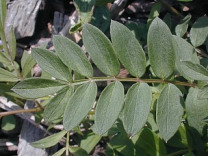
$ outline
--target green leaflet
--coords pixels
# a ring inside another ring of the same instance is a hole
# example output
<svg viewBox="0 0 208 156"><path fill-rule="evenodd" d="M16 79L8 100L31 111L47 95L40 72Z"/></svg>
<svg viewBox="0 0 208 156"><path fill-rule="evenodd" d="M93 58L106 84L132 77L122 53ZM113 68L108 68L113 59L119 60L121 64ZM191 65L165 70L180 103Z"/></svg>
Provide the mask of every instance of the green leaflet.
<svg viewBox="0 0 208 156"><path fill-rule="evenodd" d="M152 21L157 17L158 17L161 10L162 6L160 2L155 2L157 3L153 3L155 4L153 5L150 13L147 21L147 26L149 27Z"/></svg>
<svg viewBox="0 0 208 156"><path fill-rule="evenodd" d="M77 89L70 99L65 109L63 120L63 123L65 130L69 131L78 125L82 120L88 113L92 107L94 103L96 97L97 91L97 87L95 82L90 82L82 85L78 88Z"/></svg>
<svg viewBox="0 0 208 156"><path fill-rule="evenodd" d="M10 51L10 57L13 61L15 59L16 53L16 40L13 27L12 27L9 33L8 40L8 44L10 49L9 53Z"/></svg>
<svg viewBox="0 0 208 156"><path fill-rule="evenodd" d="M35 78L28 78L30 79L26 79L19 83L15 85L12 89L14 92L23 97L28 98L36 98L43 97L47 95L53 94L57 92L67 86L67 84L59 82L59 81L49 79Z"/></svg>
<svg viewBox="0 0 208 156"><path fill-rule="evenodd" d="M123 120L124 127L126 131L131 137L138 133L143 127L147 120L150 110L152 99L152 93L150 87L145 83L136 83L129 89L127 93L125 102L123 110L123 116L122 120Z"/></svg>
<svg viewBox="0 0 208 156"><path fill-rule="evenodd" d="M72 76L70 71L62 62L54 53L48 50L39 48L36 48L32 49L32 54L35 59L40 67L46 72L50 74L52 76L58 79L66 81L70 81L72 80Z"/></svg>
<svg viewBox="0 0 208 156"><path fill-rule="evenodd" d="M110 13L107 7L105 6L99 6L95 7L93 14L92 19L90 23L95 26L97 27L104 32L109 28L111 17L110 18Z"/></svg>
<svg viewBox="0 0 208 156"><path fill-rule="evenodd" d="M137 146L144 150L148 155L153 156L165 156L167 155L166 148L164 143L157 134L156 134L151 130L148 128L144 128L140 134L139 133L139 137L135 145L137 148Z"/></svg>
<svg viewBox="0 0 208 156"><path fill-rule="evenodd" d="M208 85L204 86L203 88L199 89L198 99L207 99L208 97Z"/></svg>
<svg viewBox="0 0 208 156"><path fill-rule="evenodd" d="M0 68L0 82L15 82L19 81L19 80L15 74L4 69Z"/></svg>
<svg viewBox="0 0 208 156"><path fill-rule="evenodd" d="M57 95L49 101L44 110L44 118L47 123L49 123L59 118L64 114L65 108L73 92L73 89L71 87L67 87L64 89L60 91L62 92L58 93L57 94Z"/></svg>
<svg viewBox="0 0 208 156"><path fill-rule="evenodd" d="M63 130L63 131L60 132L52 135L45 138L32 143L30 144L34 147L39 148L46 148L56 145L67 132Z"/></svg>
<svg viewBox="0 0 208 156"><path fill-rule="evenodd" d="M189 92L187 96L185 105L187 116L187 118L189 126L193 128L198 131L200 135L206 134L207 127L205 130L205 128L206 122L204 121L205 119L208 115L208 99L198 99L200 92L200 90L196 88L190 88Z"/></svg>
<svg viewBox="0 0 208 156"><path fill-rule="evenodd" d="M87 77L92 77L93 75L93 70L91 65L83 51L77 44L65 37L61 36L54 36L53 41L56 51L57 54L64 64L70 68L71 69Z"/></svg>
<svg viewBox="0 0 208 156"><path fill-rule="evenodd" d="M189 61L181 61L181 64L184 65L185 69L187 70L186 73L187 76L194 80L208 80L208 70L201 65L199 64L195 64Z"/></svg>
<svg viewBox="0 0 208 156"><path fill-rule="evenodd" d="M173 36L174 40L174 45L176 57L176 63L175 61L176 68L181 75L185 78L189 80L194 80L186 74L190 72L190 70L188 70L186 66L181 63L181 59L183 61L190 61L194 63L199 63L199 58L197 57L197 53L195 52L194 47L185 40L180 37L176 36Z"/></svg>
<svg viewBox="0 0 208 156"><path fill-rule="evenodd" d="M183 37L185 33L186 33L188 28L188 24L191 18L191 15L188 15L182 19L180 23L176 26L175 31L177 36L182 37Z"/></svg>
<svg viewBox="0 0 208 156"><path fill-rule="evenodd" d="M14 130L17 124L16 125L16 120L14 116L15 115L8 115L10 116L6 116L2 117L1 124L1 129L5 131L10 131Z"/></svg>
<svg viewBox="0 0 208 156"><path fill-rule="evenodd" d="M198 19L197 20L193 25L190 31L190 38L191 42L195 48L196 47L197 47L203 44L206 40L208 36L208 17L204 16L202 17L201 17Z"/></svg>
<svg viewBox="0 0 208 156"><path fill-rule="evenodd" d="M65 147L61 149L52 155L53 156L62 156L62 154L66 151L66 147Z"/></svg>
<svg viewBox="0 0 208 156"><path fill-rule="evenodd" d="M98 100L95 112L95 121L96 133L99 133L97 134L102 135L110 129L118 117L121 110L123 106L124 100L124 89L123 84L117 81L112 83L104 89L100 96L99 100Z"/></svg>
<svg viewBox="0 0 208 156"><path fill-rule="evenodd" d="M91 155L87 155L89 154L83 149L79 147L75 147L71 146L69 148L69 152L73 154L73 156L89 156Z"/></svg>
<svg viewBox="0 0 208 156"><path fill-rule="evenodd" d="M24 51L21 61L22 73L23 78L26 78L27 76L31 71L33 67L36 63L34 59L31 54L30 54L26 51Z"/></svg>
<svg viewBox="0 0 208 156"><path fill-rule="evenodd" d="M74 4L78 12L80 21L83 23L88 22L90 21L93 13L93 9L95 2L95 0L74 0Z"/></svg>
<svg viewBox="0 0 208 156"><path fill-rule="evenodd" d="M115 21L111 21L110 31L111 35L111 37L114 49L119 58L119 59L124 66L128 70L130 74L136 77L140 77L145 73L146 65L146 60L144 52L140 44L133 34L128 28L121 24Z"/></svg>
<svg viewBox="0 0 208 156"><path fill-rule="evenodd" d="M6 17L6 8L7 8L6 4L6 0L1 0L0 3L0 24L2 24L2 27L4 25Z"/></svg>
<svg viewBox="0 0 208 156"><path fill-rule="evenodd" d="M98 135L92 132L91 132L86 135L84 137L81 141L80 143L80 147L85 150L88 154L94 149L97 144L101 139L101 136Z"/></svg>
<svg viewBox="0 0 208 156"><path fill-rule="evenodd" d="M157 18L155 18L151 24L148 33L148 37L147 41L148 49L148 53L150 61L151 66L154 73L154 74L163 79L168 78L173 72L175 64L175 56L173 42L173 38L171 33L168 27L161 19Z"/></svg>
<svg viewBox="0 0 208 156"><path fill-rule="evenodd" d="M182 93L180 91L176 86L172 84L168 84L162 91L157 102L156 115L156 119L160 134L165 141L168 141L176 132L181 123L183 112L183 108L181 104Z"/></svg>
<svg viewBox="0 0 208 156"><path fill-rule="evenodd" d="M83 41L84 45L92 60L99 69L105 74L111 76L115 76L119 73L120 69L120 65L118 60L116 56L113 48L111 43L107 37L97 28L96 27L89 24L85 24L83 27Z"/></svg>

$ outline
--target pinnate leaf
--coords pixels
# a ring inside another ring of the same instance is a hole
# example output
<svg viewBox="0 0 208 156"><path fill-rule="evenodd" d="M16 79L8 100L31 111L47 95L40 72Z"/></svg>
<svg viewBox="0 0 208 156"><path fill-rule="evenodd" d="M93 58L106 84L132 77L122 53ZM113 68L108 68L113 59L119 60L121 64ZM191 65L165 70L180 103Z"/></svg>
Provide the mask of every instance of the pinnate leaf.
<svg viewBox="0 0 208 156"><path fill-rule="evenodd" d="M24 80L13 87L12 90L18 94L19 95L26 98L36 98L43 97L47 95L53 94L57 92L67 86L67 84L54 80L49 79L35 78L29 78Z"/></svg>
<svg viewBox="0 0 208 156"><path fill-rule="evenodd" d="M40 67L46 72L50 74L52 76L58 79L66 81L71 81L72 79L72 77L69 68L66 67L65 64L63 64L59 57L58 58L55 54L48 50L40 48L36 48L32 49L32 54L35 59Z"/></svg>
<svg viewBox="0 0 208 156"><path fill-rule="evenodd" d="M115 21L111 21L111 28L110 26L111 37L114 49L119 58L119 59L124 66L128 70L130 74L136 77L140 77L144 74L146 67L146 60L144 52L140 44L133 34L128 28L121 24Z"/></svg>
<svg viewBox="0 0 208 156"><path fill-rule="evenodd" d="M190 38L191 42L195 48L196 47L197 47L203 44L206 40L208 36L208 17L204 16L202 17L201 17L198 19L197 20L193 25L190 31Z"/></svg>
<svg viewBox="0 0 208 156"><path fill-rule="evenodd" d="M93 75L93 70L91 65L83 51L77 44L65 37L56 35L58 36L54 36L53 41L55 48L57 54L64 64L67 66L71 69L87 77L92 77Z"/></svg>
<svg viewBox="0 0 208 156"><path fill-rule="evenodd" d="M168 78L173 72L175 64L175 55L173 43L173 38L171 33L168 27L161 19L157 18L155 18L151 24L148 33L148 37L147 41L148 47L148 53L150 61L151 66L153 70L154 74L161 78Z"/></svg>
<svg viewBox="0 0 208 156"><path fill-rule="evenodd" d="M82 85L78 88L77 89L70 99L65 109L63 120L63 123L65 130L69 131L70 130L77 126L88 113L92 107L94 103L97 92L97 87L95 82L90 82Z"/></svg>
<svg viewBox="0 0 208 156"><path fill-rule="evenodd" d="M96 27L89 24L85 24L83 27L83 41L84 45L92 60L99 69L105 74L111 76L115 76L119 73L120 69L120 65L113 48L111 43L107 37L97 28Z"/></svg>
<svg viewBox="0 0 208 156"><path fill-rule="evenodd" d="M46 106L44 110L44 118L47 123L49 123L59 118L64 114L65 108L73 92L73 91L72 87L67 87L65 88L58 93L57 94L57 95L50 100Z"/></svg>
<svg viewBox="0 0 208 156"><path fill-rule="evenodd" d="M39 148L46 148L56 145L67 132L63 130L63 131L60 132L52 135L45 138L32 143L30 144L34 147Z"/></svg>
<svg viewBox="0 0 208 156"><path fill-rule="evenodd" d="M174 85L172 84L168 84L162 91L157 102L156 117L156 119L160 134L165 141L168 141L176 132L181 123L183 112L183 108L181 102L182 94L178 88Z"/></svg>
<svg viewBox="0 0 208 156"><path fill-rule="evenodd" d="M139 83L141 84L136 83L129 89L127 93L125 102L123 110L123 116L122 120L123 120L124 127L129 136L133 136L139 132L146 122L149 114L152 100L152 93L150 87L145 83Z"/></svg>
<svg viewBox="0 0 208 156"><path fill-rule="evenodd" d="M101 135L108 131L112 126L118 117L121 110L123 106L124 100L124 89L123 85L119 82L113 82L103 90L97 104L95 112L95 124L96 134L97 132L100 136Z"/></svg>

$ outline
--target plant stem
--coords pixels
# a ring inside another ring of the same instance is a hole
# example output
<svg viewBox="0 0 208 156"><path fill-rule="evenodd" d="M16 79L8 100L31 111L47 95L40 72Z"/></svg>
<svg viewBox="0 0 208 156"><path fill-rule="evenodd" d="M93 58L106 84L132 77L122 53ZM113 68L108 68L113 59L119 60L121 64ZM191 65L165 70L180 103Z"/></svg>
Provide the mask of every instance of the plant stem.
<svg viewBox="0 0 208 156"><path fill-rule="evenodd" d="M69 156L69 132L67 132L66 147L66 156Z"/></svg>
<svg viewBox="0 0 208 156"><path fill-rule="evenodd" d="M43 110L39 107L31 109L14 110L16 111L2 112L0 114L0 118L4 116L12 115L13 114L21 113L34 112L38 112Z"/></svg>
<svg viewBox="0 0 208 156"><path fill-rule="evenodd" d="M161 1L161 4L169 10L177 15L182 18L184 18L182 14L181 14L173 7L169 5L166 1L162 0L158 0L160 3Z"/></svg>
<svg viewBox="0 0 208 156"><path fill-rule="evenodd" d="M192 87L197 87L197 84L188 82L175 81L159 79L147 79L131 78L126 78L110 77L93 77L89 79L76 80L69 85L78 85L86 83L92 81L96 82L103 81L112 81L129 82L137 82L154 83L161 83L166 84L171 83L177 85Z"/></svg>
<svg viewBox="0 0 208 156"><path fill-rule="evenodd" d="M191 151L191 149L182 149L184 150L180 150L176 152L166 155L168 156L177 156L185 153Z"/></svg>

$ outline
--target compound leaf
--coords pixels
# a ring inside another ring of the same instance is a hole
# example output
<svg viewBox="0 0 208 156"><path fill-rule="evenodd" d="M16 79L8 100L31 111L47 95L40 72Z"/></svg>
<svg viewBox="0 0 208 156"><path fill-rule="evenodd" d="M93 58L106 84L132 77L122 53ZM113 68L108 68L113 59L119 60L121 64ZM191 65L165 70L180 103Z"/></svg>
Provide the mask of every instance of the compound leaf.
<svg viewBox="0 0 208 156"><path fill-rule="evenodd" d="M160 134L165 141L168 141L176 132L181 123L183 112L183 108L181 104L182 93L180 91L176 86L172 84L168 84L162 91L157 102L156 117L156 119Z"/></svg>
<svg viewBox="0 0 208 156"><path fill-rule="evenodd" d="M14 60L16 55L16 40L13 27L12 27L9 33L8 39L8 43L10 51L8 52L10 52L10 56L12 60Z"/></svg>
<svg viewBox="0 0 208 156"><path fill-rule="evenodd" d="M112 126L118 117L121 110L123 106L124 100L124 88L121 82L113 82L103 90L97 104L95 112L95 120L96 134L97 132L100 136L101 135L108 131Z"/></svg>
<svg viewBox="0 0 208 156"><path fill-rule="evenodd" d="M65 37L56 35L58 36L54 36L53 41L55 48L57 54L64 64L70 68L71 69L79 73L84 76L88 77L92 77L93 75L93 70L91 65L83 51L77 44Z"/></svg>
<svg viewBox="0 0 208 156"><path fill-rule="evenodd" d="M47 148L53 146L58 143L61 139L67 132L63 130L63 131L60 132L52 135L45 138L32 143L30 144L34 147L39 148Z"/></svg>
<svg viewBox="0 0 208 156"><path fill-rule="evenodd" d="M59 82L59 81L49 79L37 78L29 78L24 80L13 87L12 90L15 92L19 95L26 98L36 98L43 97L47 95L53 94L57 92L67 86L67 84Z"/></svg>
<svg viewBox="0 0 208 156"><path fill-rule="evenodd" d="M92 107L94 103L96 97L97 91L97 87L95 82L91 82L82 85L78 88L77 89L70 99L67 105L65 110L63 119L63 123L65 130L69 131L70 130L77 126L88 113Z"/></svg>
<svg viewBox="0 0 208 156"><path fill-rule="evenodd" d="M83 27L83 42L88 53L89 53L92 60L99 69L105 74L111 76L115 76L119 73L120 69L120 65L113 48L111 43L107 37L97 28L96 27L89 24L85 24Z"/></svg>
<svg viewBox="0 0 208 156"><path fill-rule="evenodd" d="M124 66L128 70L130 74L136 77L140 77L144 74L146 67L146 60L144 52L140 44L133 34L128 28L121 24L115 21L111 21L110 31L111 35L111 37L114 49L119 58L119 59Z"/></svg>
<svg viewBox="0 0 208 156"><path fill-rule="evenodd" d="M151 66L154 73L156 75L161 78L167 78L173 73L175 64L175 56L173 42L173 38L171 33L168 27L161 19L157 18L155 18L151 24L148 33L148 37L147 41L148 47L148 52Z"/></svg>
<svg viewBox="0 0 208 156"><path fill-rule="evenodd" d="M54 53L48 50L40 48L36 48L32 49L32 54L35 59L40 67L46 72L50 74L52 76L58 79L66 81L71 81L72 79L72 77L70 71L62 62Z"/></svg>
<svg viewBox="0 0 208 156"><path fill-rule="evenodd" d="M126 131L131 137L138 133L143 127L147 120L150 110L152 99L152 93L150 87L145 83L136 83L129 89L127 93L125 102L123 110L123 116L122 120L123 120L124 127Z"/></svg>

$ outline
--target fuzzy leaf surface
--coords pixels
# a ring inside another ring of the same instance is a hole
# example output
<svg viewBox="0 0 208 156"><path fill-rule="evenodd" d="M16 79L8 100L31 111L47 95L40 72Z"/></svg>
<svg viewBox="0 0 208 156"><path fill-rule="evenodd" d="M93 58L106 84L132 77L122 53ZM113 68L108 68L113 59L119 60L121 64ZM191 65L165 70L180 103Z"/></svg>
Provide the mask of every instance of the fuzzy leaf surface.
<svg viewBox="0 0 208 156"><path fill-rule="evenodd" d="M12 27L9 33L8 39L8 43L10 50L10 56L12 60L14 60L16 55L16 40L13 27Z"/></svg>
<svg viewBox="0 0 208 156"><path fill-rule="evenodd" d="M181 22L176 26L175 31L177 36L182 37L183 37L186 32L187 32L188 26L188 22L190 21L191 17L191 15L187 15L187 16L183 18Z"/></svg>
<svg viewBox="0 0 208 156"><path fill-rule="evenodd" d="M32 50L32 54L35 59L40 67L46 72L52 76L58 79L66 81L70 81L72 80L72 76L68 67L63 64L59 57L58 57L52 52L48 50L40 48L35 48L33 49Z"/></svg>
<svg viewBox="0 0 208 156"><path fill-rule="evenodd" d="M89 24L85 24L83 27L83 41L84 45L92 60L99 69L105 74L111 76L115 76L119 73L120 69L120 65L113 48L111 43L107 37L97 28L96 27Z"/></svg>
<svg viewBox="0 0 208 156"><path fill-rule="evenodd" d="M206 124L205 119L207 118L208 114L208 99L198 99L200 92L201 91L197 88L190 88L189 92L187 96L185 105L187 116L187 118L189 126L195 129L199 132L199 134L203 135L205 133L206 135L207 126L205 129Z"/></svg>
<svg viewBox="0 0 208 156"><path fill-rule="evenodd" d="M181 64L185 66L183 67L185 67L187 71L186 70L186 75L193 79L194 80L203 80L207 81L208 79L208 70L201 65L200 64L196 64L192 62L188 61L181 61Z"/></svg>
<svg viewBox="0 0 208 156"><path fill-rule="evenodd" d="M175 55L173 43L173 38L171 33L168 27L161 19L157 18L155 18L151 24L148 33L148 37L147 41L148 47L148 53L150 61L151 66L154 73L156 75L161 78L168 78L173 72L175 64Z"/></svg>
<svg viewBox="0 0 208 156"><path fill-rule="evenodd" d="M123 121L124 127L129 136L133 136L138 133L145 124L147 120L150 110L152 99L152 93L150 87L145 83L139 83L141 84L136 83L129 89L127 93L125 102L123 110Z"/></svg>
<svg viewBox="0 0 208 156"><path fill-rule="evenodd" d="M182 119L183 112L183 108L181 102L182 93L180 91L176 86L172 84L168 84L162 91L157 102L156 115L156 119L160 134L165 141L167 141L175 134L179 127Z"/></svg>
<svg viewBox="0 0 208 156"><path fill-rule="evenodd" d="M61 36L54 36L53 41L56 51L57 54L64 64L70 68L71 69L79 73L84 76L88 77L92 77L93 75L93 70L91 65L83 51L77 44L65 37Z"/></svg>
<svg viewBox="0 0 208 156"><path fill-rule="evenodd" d="M67 132L63 130L63 131L60 132L52 135L45 138L32 143L30 144L34 147L39 148L46 148L56 145Z"/></svg>
<svg viewBox="0 0 208 156"><path fill-rule="evenodd" d="M15 74L6 70L2 68L0 68L0 82L17 82L19 80Z"/></svg>
<svg viewBox="0 0 208 156"><path fill-rule="evenodd" d="M207 99L208 97L208 85L204 86L203 88L199 89L198 99Z"/></svg>
<svg viewBox="0 0 208 156"><path fill-rule="evenodd" d="M180 37L176 36L173 36L174 40L174 45L176 57L176 60L175 65L176 63L176 68L181 75L188 80L193 80L193 78L187 75L190 75L186 73L192 72L185 66L185 65L180 62L183 61L190 61L197 64L198 62L199 64L199 57L198 59L197 55L196 51L195 51L193 46L184 39Z"/></svg>
<svg viewBox="0 0 208 156"><path fill-rule="evenodd" d="M70 130L77 126L88 113L91 109L94 103L96 97L97 91L97 86L95 82L89 82L91 83L87 83L80 86L71 97L65 109L63 120L63 123L65 130L69 131Z"/></svg>
<svg viewBox="0 0 208 156"><path fill-rule="evenodd" d="M144 52L140 44L131 31L125 26L115 21L111 21L110 31L111 35L111 37L114 49L119 58L119 59L124 66L128 70L130 74L136 77L140 77L145 73L146 65L146 60Z"/></svg>
<svg viewBox="0 0 208 156"><path fill-rule="evenodd" d="M24 79L25 78L26 78L28 74L29 76L29 74L36 63L33 57L32 58L32 54L30 54L26 51L24 51L21 61L22 73L21 73Z"/></svg>
<svg viewBox="0 0 208 156"><path fill-rule="evenodd" d="M53 94L57 92L67 86L67 84L59 82L59 81L49 79L35 78L28 78L30 79L26 79L19 83L15 85L12 89L14 92L23 97L28 98L36 98L43 97L47 95Z"/></svg>
<svg viewBox="0 0 208 156"><path fill-rule="evenodd" d="M203 44L206 40L208 36L208 17L204 16L202 17L201 17L198 19L197 20L193 25L190 31L190 38L191 42L195 48L196 47L197 47Z"/></svg>
<svg viewBox="0 0 208 156"><path fill-rule="evenodd" d="M49 101L44 110L44 118L47 123L49 123L59 118L64 114L65 108L73 92L73 89L70 87L66 87L66 89L61 90L56 96Z"/></svg>
<svg viewBox="0 0 208 156"><path fill-rule="evenodd" d="M118 117L121 110L123 106L124 100L124 88L121 82L113 82L103 90L97 104L95 112L95 126L98 134L101 135L108 131L112 126Z"/></svg>

